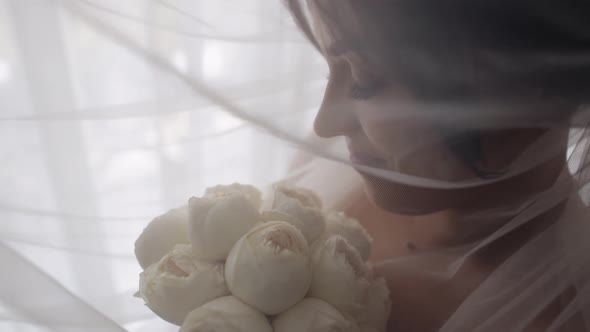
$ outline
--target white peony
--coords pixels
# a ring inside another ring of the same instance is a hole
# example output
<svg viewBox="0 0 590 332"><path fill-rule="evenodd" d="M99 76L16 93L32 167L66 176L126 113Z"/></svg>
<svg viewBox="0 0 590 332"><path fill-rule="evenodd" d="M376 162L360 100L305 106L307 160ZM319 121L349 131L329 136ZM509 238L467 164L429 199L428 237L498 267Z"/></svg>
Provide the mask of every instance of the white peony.
<svg viewBox="0 0 590 332"><path fill-rule="evenodd" d="M299 230L291 224L280 221L272 221L258 225L240 239L232 249L226 261L225 274L228 286L233 295L262 312L269 315L277 314L287 309L302 299L308 291L311 278L311 268L308 245L305 239Z"/></svg>
<svg viewBox="0 0 590 332"><path fill-rule="evenodd" d="M188 314L179 332L273 332L272 328L265 316L261 313L232 296L227 296L213 300L194 310Z"/></svg>
<svg viewBox="0 0 590 332"><path fill-rule="evenodd" d="M366 230L356 219L352 218L341 212L329 212L326 216L326 233L331 235L338 234L345 238L351 245L355 247L365 262L369 258L371 251L372 243L372 239Z"/></svg>
<svg viewBox="0 0 590 332"><path fill-rule="evenodd" d="M276 192L280 192L288 196L298 200L303 206L315 208L321 210L322 208L322 202L315 192L305 188L301 187L292 186L285 183L278 183L273 186L275 191Z"/></svg>
<svg viewBox="0 0 590 332"><path fill-rule="evenodd" d="M261 211L261 222L278 221L282 221L287 222L295 227L301 231L304 226L303 222L296 218L286 213L280 211L274 210Z"/></svg>
<svg viewBox="0 0 590 332"><path fill-rule="evenodd" d="M332 235L324 241L317 241L312 248L312 259L313 273L312 282L310 288L310 296L321 299L331 304L344 313L354 314L359 312L367 301L368 291L372 277L371 269L364 262L355 248L348 243L346 239L339 235Z"/></svg>
<svg viewBox="0 0 590 332"><path fill-rule="evenodd" d="M205 196L210 197L219 197L226 196L232 193L239 193L243 195L251 202L252 202L257 209L261 208L262 202L262 193L255 187L251 185L247 185L236 183L228 185L219 185L207 188L205 191Z"/></svg>
<svg viewBox="0 0 590 332"><path fill-rule="evenodd" d="M300 188L296 188L283 185L276 185L271 207L272 211L278 211L289 215L295 218L299 222L286 221L291 223L300 229L309 244L313 243L324 231L326 227L325 219L321 210L321 201L311 191Z"/></svg>
<svg viewBox="0 0 590 332"><path fill-rule="evenodd" d="M359 332L359 329L355 322L347 318L331 305L322 300L314 298L306 298L288 310L280 314L274 319L272 324L275 332L298 332L302 331L311 332Z"/></svg>
<svg viewBox="0 0 590 332"><path fill-rule="evenodd" d="M188 212L187 205L179 208L170 210L170 211L152 220L142 232L135 243L135 254L140 266L144 269L157 262L165 255L171 251L177 244L189 244L188 231Z"/></svg>
<svg viewBox="0 0 590 332"><path fill-rule="evenodd" d="M189 200L189 231L191 243L196 254L206 260L215 261L225 260L234 244L260 220L260 216L257 206L258 202L253 202L250 197L231 189L225 192L219 187L214 192L201 198L194 197Z"/></svg>
<svg viewBox="0 0 590 332"><path fill-rule="evenodd" d="M163 319L174 324L180 325L188 313L199 306L216 298L229 294L224 277L223 263L212 263L201 261L195 258L189 245L179 245L173 251L166 255L157 263L152 265L146 270L140 274L140 288L139 292L148 307Z"/></svg>
<svg viewBox="0 0 590 332"><path fill-rule="evenodd" d="M392 305L390 297L390 293L386 282L384 278L380 278L372 281L370 286L369 286L367 299L363 309L356 317L357 321L367 328L372 327L375 331L384 332L386 331L389 317Z"/></svg>

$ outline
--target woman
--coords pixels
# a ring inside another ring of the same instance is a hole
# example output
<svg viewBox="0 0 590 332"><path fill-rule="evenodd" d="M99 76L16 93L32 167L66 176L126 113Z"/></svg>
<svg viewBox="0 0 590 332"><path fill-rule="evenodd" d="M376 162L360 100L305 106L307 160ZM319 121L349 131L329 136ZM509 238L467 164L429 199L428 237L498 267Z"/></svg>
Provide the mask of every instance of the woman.
<svg viewBox="0 0 590 332"><path fill-rule="evenodd" d="M368 199L379 208L371 208L353 196L353 213L378 234L396 233L392 240L376 239L376 251L397 258L376 262L376 272L388 278L393 304L388 331L590 331L590 258L585 236L590 230L586 206L587 112L584 107L590 88L590 2L578 0L567 1L379 0L309 0L305 2L287 1L296 22L326 60L330 69L329 81L315 123L315 133L324 138L345 136L352 166L361 174ZM411 225L387 226L387 219L396 219L386 212L409 216L402 221Z"/></svg>

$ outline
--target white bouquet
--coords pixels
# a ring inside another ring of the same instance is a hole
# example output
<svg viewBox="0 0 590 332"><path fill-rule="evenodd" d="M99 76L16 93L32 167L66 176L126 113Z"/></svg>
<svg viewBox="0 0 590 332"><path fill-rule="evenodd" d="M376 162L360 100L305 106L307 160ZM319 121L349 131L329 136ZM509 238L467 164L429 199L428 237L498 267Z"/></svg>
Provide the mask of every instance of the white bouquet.
<svg viewBox="0 0 590 332"><path fill-rule="evenodd" d="M142 233L136 243L136 255L144 271L140 275L140 295L150 309L165 320L181 326L181 332L240 331L283 332L299 331L318 332L385 332L391 306L387 285L383 279L373 280L371 267L366 261L370 254L372 241L365 229L355 220L341 213L322 210L321 200L311 191L282 184L274 186L274 191L266 201L262 201L260 191L253 186L234 184L208 188L202 197L191 197L187 206L169 212L153 220Z"/></svg>
<svg viewBox="0 0 590 332"><path fill-rule="evenodd" d="M224 272L223 263L210 263L196 259L193 255L189 245L179 245L173 251L166 255L157 263L153 264L140 274L140 288L139 292L148 307L164 319L179 326L188 312L213 299L229 294L224 278Z"/></svg>
<svg viewBox="0 0 590 332"><path fill-rule="evenodd" d="M344 238L354 247L355 247L365 262L369 258L371 251L372 243L372 239L366 230L356 219L348 217L344 213L340 212L330 211L326 213L326 234L335 235L340 235Z"/></svg>
<svg viewBox="0 0 590 332"><path fill-rule="evenodd" d="M355 313L361 310L367 301L369 288L372 278L372 274L368 265L364 263L357 250L352 246L341 235L333 235L319 241L312 247L312 255L313 277L309 295L323 300L333 305L338 309L347 312Z"/></svg>
<svg viewBox="0 0 590 332"><path fill-rule="evenodd" d="M306 298L288 310L277 316L273 321L273 327L275 332L298 332L302 331L311 332L358 332L359 328L354 321L346 317L330 304L321 300L313 298Z"/></svg>
<svg viewBox="0 0 590 332"><path fill-rule="evenodd" d="M188 231L188 212L187 205L176 209L173 209L151 221L139 236L135 243L135 254L140 265L144 269L157 262L165 255L169 252L178 244L189 244Z"/></svg>
<svg viewBox="0 0 590 332"><path fill-rule="evenodd" d="M261 313L232 296L226 296L214 300L205 304L189 313L185 319L180 329L180 332L211 332L215 331L224 332L272 332L273 330L266 317Z"/></svg>
<svg viewBox="0 0 590 332"><path fill-rule="evenodd" d="M389 291L385 279L381 278L372 281L369 287L367 300L361 311L356 315L356 319L363 328L363 330L385 331L387 327L387 324L392 305Z"/></svg>
<svg viewBox="0 0 590 332"><path fill-rule="evenodd" d="M326 227L324 215L321 210L321 202L317 196L312 192L304 189L290 187L283 184L275 186L271 203L272 211L276 211L290 216L290 219L280 219L289 222L300 229L307 241L311 244L323 233Z"/></svg>
<svg viewBox="0 0 590 332"><path fill-rule="evenodd" d="M189 229L190 239L196 255L208 260L224 260L236 242L261 219L258 210L260 195L256 195L250 187L243 188L238 184L225 187L216 187L207 191L204 197L193 197L189 199Z"/></svg>
<svg viewBox="0 0 590 332"><path fill-rule="evenodd" d="M277 314L289 308L302 299L308 291L312 275L308 246L306 240L298 229L288 223L279 221L271 221L257 226L238 241L227 258L225 273L228 287L232 293L246 303L269 315Z"/></svg>

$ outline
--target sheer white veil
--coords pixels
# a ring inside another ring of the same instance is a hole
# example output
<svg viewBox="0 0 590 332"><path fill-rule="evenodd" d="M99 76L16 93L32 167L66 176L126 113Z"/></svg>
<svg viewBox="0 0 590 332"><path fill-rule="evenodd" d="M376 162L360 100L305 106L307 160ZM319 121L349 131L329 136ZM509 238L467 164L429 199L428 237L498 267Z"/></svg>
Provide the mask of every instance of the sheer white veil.
<svg viewBox="0 0 590 332"><path fill-rule="evenodd" d="M583 138L572 146L573 150L568 163L576 181L572 184L565 181L560 184L561 180L552 188L538 196L530 198L514 217L500 229L475 245L460 258L449 265L448 273L452 273L469 255L491 243L501 235L525 224L536 216L554 207L567 197L567 203L559 220L526 242L514 253L497 267L473 293L469 295L443 327L440 331L496 331L500 330L513 331L524 331L536 319L546 311L549 306L557 301L560 308L537 330L550 331L569 331L590 329L590 299L588 295L590 275L587 254L589 245L584 236L590 229L587 221L588 215L588 198L585 192L586 182L577 182L585 171L583 171L586 146ZM582 136L586 135L584 128Z"/></svg>
<svg viewBox="0 0 590 332"><path fill-rule="evenodd" d="M151 218L183 204L191 196L201 194L206 187L222 183L242 182L261 186L283 179L298 148L281 138L280 118L292 129L286 133L298 138L310 132L312 113L319 101L325 80L325 64L298 32L281 3L265 1L136 1L0 0L0 153L3 164L0 176L4 185L0 191L0 254L4 266L0 275L0 331L178 331L178 327L164 322L144 306L143 301L132 296L137 291L140 268L133 254L134 241Z"/></svg>
<svg viewBox="0 0 590 332"><path fill-rule="evenodd" d="M387 170L353 165L361 172L383 180L414 187L449 190L481 187L519 176L557 156L566 160L564 169L550 187L522 196L513 188L504 192L505 202L483 208L462 208L456 216L457 222L489 230L483 238L456 247L429 250L403 258L380 262L381 267L412 263L425 273L433 273L443 279L453 280L466 263L494 245L512 233L530 227L552 211L560 211L548 225L524 240L471 291L441 327L439 331L573 331L590 330L590 245L586 239L590 231L588 186L589 138L587 96L589 65L587 37L590 29L577 11L569 12L557 2L545 5L561 15L554 15L538 10L529 19L527 10L533 10L534 5L472 2L453 2L440 7L429 1L349 3L336 7L329 1L308 1L304 4L291 1L300 26L324 53L331 43L338 45L344 41L353 52L370 64L379 66L383 62L395 67L402 83L410 84L410 79L429 80L415 85L428 91L429 83L440 88L454 84L468 92L471 84L486 86L488 77L511 77L510 81L521 82L530 87L557 87L554 91L530 95L517 84L501 98L493 97L482 102L462 97L461 91L438 99L425 92L407 105L403 100L391 100L388 112L373 114L375 121L403 122L415 116L450 130L451 134L524 127L545 129L545 133L521 151L500 174L463 179L417 176L407 169L402 171L389 161ZM527 36L526 28L530 20L545 19L566 36L576 36L583 40L576 51L559 50L558 42L544 48L526 39L545 38L543 29ZM497 31L484 18L492 12L500 19L518 17L511 33L516 38L526 35L523 45L501 45L502 28ZM421 140L407 143L397 155L421 153L421 145L429 143ZM470 15L483 21L478 25L461 25L463 21L474 22L460 15ZM570 83L560 83L568 78L566 68L577 68L576 75L569 76ZM378 43L389 41L395 45L390 53ZM421 265L425 256L432 256L438 263ZM389 330L396 330L396 316L393 311ZM441 39L452 46L436 48ZM568 132L566 152L563 139L558 138ZM487 88L503 90L492 82ZM387 29L388 35L382 36L380 29ZM375 52L387 54L382 60ZM526 77L537 77L536 81L527 81ZM556 100L573 102L552 104ZM369 115L362 115L365 124ZM520 100L514 106L510 100ZM485 38L495 36L491 42Z"/></svg>
<svg viewBox="0 0 590 332"><path fill-rule="evenodd" d="M4 166L0 196L0 256L4 265L0 278L0 331L161 331L177 329L159 320L134 297L139 269L131 251L136 236L153 216L184 203L186 198L213 184L240 181L262 186L282 179L318 188L328 206L337 206L342 196L361 185L354 169L393 183L438 190L476 188L518 176L564 151L555 136L567 134L567 165L552 187L501 206L466 212L461 222L498 224L483 239L455 248L415 254L417 263L423 254L450 258L433 270L423 270L452 280L465 262L500 238L558 206L564 207L559 218L521 245L469 294L440 331L523 331L555 301L562 301L542 331L565 331L572 325L590 331L590 248L589 197L590 135L587 107L581 102L574 106L566 124L537 104L525 105L538 111L533 118L501 103L435 103L432 99L421 104L421 116L446 128L480 130L507 128L525 118L530 126L549 129L518 155L500 176L453 179L427 177L399 170L351 163L343 140L315 138L311 125L326 83L327 66L296 26L281 2L264 0L199 2L176 0L99 1L95 0L0 0L0 153ZM584 69L589 53L580 51L559 58L536 53L530 60L530 71L546 61ZM382 121L411 116L402 100L390 105L398 111ZM523 60L515 64L490 56L489 60L508 71L522 69ZM321 184L338 170L338 182ZM406 149L418 152L424 142L415 142ZM577 21L572 20L568 29L575 29ZM395 260L378 263L397 264Z"/></svg>

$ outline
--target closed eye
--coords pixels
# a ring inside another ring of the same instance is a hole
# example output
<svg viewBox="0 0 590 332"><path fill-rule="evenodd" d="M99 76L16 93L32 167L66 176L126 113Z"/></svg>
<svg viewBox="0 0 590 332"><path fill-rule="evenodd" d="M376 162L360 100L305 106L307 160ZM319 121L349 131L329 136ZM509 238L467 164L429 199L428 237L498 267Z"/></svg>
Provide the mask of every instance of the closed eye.
<svg viewBox="0 0 590 332"><path fill-rule="evenodd" d="M340 61L342 62L335 63L326 77L329 81L333 79L339 81L341 80L350 82L349 95L352 98L356 100L366 100L374 96L383 88L384 84L383 80L368 76L369 75L361 75L358 71L355 76L351 71L352 69L349 63L345 61Z"/></svg>

